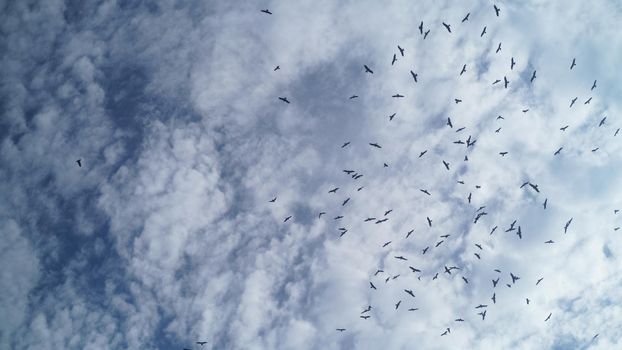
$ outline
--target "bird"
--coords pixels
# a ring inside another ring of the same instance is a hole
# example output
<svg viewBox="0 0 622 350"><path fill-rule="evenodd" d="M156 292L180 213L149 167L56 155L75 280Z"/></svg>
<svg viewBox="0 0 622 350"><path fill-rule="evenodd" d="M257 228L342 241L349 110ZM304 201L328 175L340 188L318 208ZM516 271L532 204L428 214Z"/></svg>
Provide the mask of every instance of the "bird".
<svg viewBox="0 0 622 350"><path fill-rule="evenodd" d="M272 15L272 12L267 9L263 9L262 11L261 9L261 12L271 15Z"/></svg>
<svg viewBox="0 0 622 350"><path fill-rule="evenodd" d="M544 321L546 322L547 321L551 318L552 314L551 312Z"/></svg>
<svg viewBox="0 0 622 350"><path fill-rule="evenodd" d="M480 37L484 37L483 36L486 32L486 28L488 27L484 26L483 31L481 33Z"/></svg>
<svg viewBox="0 0 622 350"><path fill-rule="evenodd" d="M399 50L402 57L404 57L404 49L402 48L398 45L397 46L398 50Z"/></svg>
<svg viewBox="0 0 622 350"><path fill-rule="evenodd" d="M444 270L445 270L444 272L451 275L451 270L453 269L451 269L446 266L444 266Z"/></svg>
<svg viewBox="0 0 622 350"><path fill-rule="evenodd" d="M347 198L347 199L343 201L342 206L344 206L349 202L350 198Z"/></svg>
<svg viewBox="0 0 622 350"><path fill-rule="evenodd" d="M530 80L530 84L531 83L535 80L536 76L536 71L535 69Z"/></svg>
<svg viewBox="0 0 622 350"><path fill-rule="evenodd" d="M576 97L572 99L570 104L570 108L572 107L578 98L579 97Z"/></svg>
<svg viewBox="0 0 622 350"><path fill-rule="evenodd" d="M428 223L431 228L432 225L432 220L428 217L426 217Z"/></svg>
<svg viewBox="0 0 622 350"><path fill-rule="evenodd" d="M396 113L392 113L394 114L387 116L389 117L389 121L392 121L395 116L396 116Z"/></svg>
<svg viewBox="0 0 622 350"><path fill-rule="evenodd" d="M370 283L370 288L376 290L377 290L377 289L373 283L372 282L368 282Z"/></svg>
<svg viewBox="0 0 622 350"><path fill-rule="evenodd" d="M607 117L605 116L600 122L598 126L600 127L605 124L605 121Z"/></svg>
<svg viewBox="0 0 622 350"><path fill-rule="evenodd" d="M391 96L394 98L403 98L404 96L400 94L395 94Z"/></svg>
<svg viewBox="0 0 622 350"><path fill-rule="evenodd" d="M395 309L397 310L398 309L400 304L401 304L401 300L399 301L395 304Z"/></svg>
<svg viewBox="0 0 622 350"><path fill-rule="evenodd" d="M511 70L513 70L513 66L514 67L516 63L513 56L512 58L511 56Z"/></svg>
<svg viewBox="0 0 622 350"><path fill-rule="evenodd" d="M378 220L374 223L377 224L378 224L388 221L388 218L384 218L386 219Z"/></svg>
<svg viewBox="0 0 622 350"><path fill-rule="evenodd" d="M617 136L620 130L620 128L619 128L615 131L614 136L614 137Z"/></svg>
<svg viewBox="0 0 622 350"><path fill-rule="evenodd" d="M455 103L457 104L463 101L460 99L454 99Z"/></svg>
<svg viewBox="0 0 622 350"><path fill-rule="evenodd" d="M377 148L382 148L379 144L375 143L369 143L369 145Z"/></svg>
<svg viewBox="0 0 622 350"><path fill-rule="evenodd" d="M420 191L430 196L431 195L428 190L422 189L420 189Z"/></svg>
<svg viewBox="0 0 622 350"><path fill-rule="evenodd" d="M474 254L478 259L479 261L481 259L480 255L478 253L474 253Z"/></svg>
<svg viewBox="0 0 622 350"><path fill-rule="evenodd" d="M419 309L417 308L409 308L408 311L416 311Z"/></svg>
<svg viewBox="0 0 622 350"><path fill-rule="evenodd" d="M597 80L594 80L593 84L590 90L591 92L595 87L596 89L596 86Z"/></svg>
<svg viewBox="0 0 622 350"><path fill-rule="evenodd" d="M462 23L468 20L470 13L471 12L467 13L463 19L462 18Z"/></svg>
<svg viewBox="0 0 622 350"><path fill-rule="evenodd" d="M566 126L560 128L561 131L566 131L569 126L570 125L566 125Z"/></svg>
<svg viewBox="0 0 622 350"><path fill-rule="evenodd" d="M407 232L406 238L407 238L415 231L413 230L409 230L411 231Z"/></svg>
<svg viewBox="0 0 622 350"><path fill-rule="evenodd" d="M278 97L280 100L288 104L291 102L286 98L288 97Z"/></svg>
<svg viewBox="0 0 622 350"><path fill-rule="evenodd" d="M570 68L571 71L576 65L576 58L573 58Z"/></svg>
<svg viewBox="0 0 622 350"><path fill-rule="evenodd" d="M469 283L467 278L463 276L462 277L462 278L467 285Z"/></svg>
<svg viewBox="0 0 622 350"><path fill-rule="evenodd" d="M353 95L348 98L350 99L354 99L360 97L357 95Z"/></svg>
<svg viewBox="0 0 622 350"><path fill-rule="evenodd" d="M497 280L492 280L493 284L493 288L495 288L499 280L499 278L495 279Z"/></svg>
<svg viewBox="0 0 622 350"><path fill-rule="evenodd" d="M497 7L495 3L493 6L493 7L495 11L497 17L499 17L500 10L501 9Z"/></svg>
<svg viewBox="0 0 622 350"><path fill-rule="evenodd" d="M428 29L424 34L424 41L430 32L430 29Z"/></svg>
<svg viewBox="0 0 622 350"><path fill-rule="evenodd" d="M404 289L404 291L413 297L415 297L415 296L412 290L410 290Z"/></svg>
<svg viewBox="0 0 622 350"><path fill-rule="evenodd" d="M365 72L368 73L373 74L374 72L366 65L364 65Z"/></svg>
<svg viewBox="0 0 622 350"><path fill-rule="evenodd" d="M599 150L598 146L597 148L592 149L591 152L595 152Z"/></svg>
<svg viewBox="0 0 622 350"><path fill-rule="evenodd" d="M391 209L386 211L385 210L384 216L386 216L394 210Z"/></svg>
<svg viewBox="0 0 622 350"><path fill-rule="evenodd" d="M486 310L484 310L484 311L477 314L482 316L482 320L484 320L486 315Z"/></svg>
<svg viewBox="0 0 622 350"><path fill-rule="evenodd" d="M501 45L502 45L501 41L498 45L497 49L496 49L495 53L499 53L497 52L501 51Z"/></svg>
<svg viewBox="0 0 622 350"><path fill-rule="evenodd" d="M499 133L502 128L503 127L499 127L499 128L495 130L495 133Z"/></svg>
<svg viewBox="0 0 622 350"><path fill-rule="evenodd" d="M379 269L375 272L374 276L376 276L380 273L385 271L384 270Z"/></svg>
<svg viewBox="0 0 622 350"><path fill-rule="evenodd" d="M203 346L204 345L208 342L204 341L200 341L202 342L196 342L196 344Z"/></svg>
<svg viewBox="0 0 622 350"><path fill-rule="evenodd" d="M447 170L450 170L449 165L449 163L448 163L444 160L442 161L444 165Z"/></svg>
<svg viewBox="0 0 622 350"><path fill-rule="evenodd" d="M504 87L507 89L509 82L506 77L505 75L504 77Z"/></svg>
<svg viewBox="0 0 622 350"><path fill-rule="evenodd" d="M334 220L338 220L343 218L343 216L339 215L340 216L336 216L334 219Z"/></svg>
<svg viewBox="0 0 622 350"><path fill-rule="evenodd" d="M475 309L485 308L489 305L484 304L480 304L474 308L477 308Z"/></svg>
<svg viewBox="0 0 622 350"><path fill-rule="evenodd" d="M364 316L358 316L363 319L367 319L371 317L368 315Z"/></svg>
<svg viewBox="0 0 622 350"><path fill-rule="evenodd" d="M444 241L445 240L440 240L442 241L437 242L435 246L436 247L440 246Z"/></svg>
<svg viewBox="0 0 622 350"><path fill-rule="evenodd" d="M280 67L278 64L274 69L273 71L279 70L280 68Z"/></svg>
<svg viewBox="0 0 622 350"><path fill-rule="evenodd" d="M498 83L502 81L498 79L497 79L491 84L494 85Z"/></svg>
<svg viewBox="0 0 622 350"><path fill-rule="evenodd" d="M466 64L464 64L460 73L460 76L464 73L466 72Z"/></svg>
<svg viewBox="0 0 622 350"><path fill-rule="evenodd" d="M420 159L426 152L427 154L427 150L420 152L419 157Z"/></svg>
<svg viewBox="0 0 622 350"><path fill-rule="evenodd" d="M337 328L336 330L340 332L343 332L347 329L343 328Z"/></svg>
<svg viewBox="0 0 622 350"><path fill-rule="evenodd" d="M592 99L592 97L588 98L584 103L584 105L586 105L590 103Z"/></svg>
<svg viewBox="0 0 622 350"><path fill-rule="evenodd" d="M537 280L536 285L537 285L544 279L542 278L541 278Z"/></svg>
<svg viewBox="0 0 622 350"><path fill-rule="evenodd" d="M284 220L284 222L286 222L293 216L289 215L291 216L287 216Z"/></svg>
<svg viewBox="0 0 622 350"><path fill-rule="evenodd" d="M384 248L384 247L388 246L391 242L392 241L387 241L389 242L384 243L382 247Z"/></svg>
<svg viewBox="0 0 622 350"><path fill-rule="evenodd" d="M427 251L428 251L429 247L424 248L422 251L422 253L424 256Z"/></svg>
<svg viewBox="0 0 622 350"><path fill-rule="evenodd" d="M463 322L465 321L461 318L457 318L459 319L456 319L453 321L458 322Z"/></svg>
<svg viewBox="0 0 622 350"><path fill-rule="evenodd" d="M514 273L510 273L511 278L512 280L512 284L516 283L514 282L516 281L520 279L521 278L512 274Z"/></svg>
<svg viewBox="0 0 622 350"><path fill-rule="evenodd" d="M394 256L395 260L396 259L407 261L407 258L406 258L402 256Z"/></svg>
<svg viewBox="0 0 622 350"><path fill-rule="evenodd" d="M340 187L335 187L337 188L334 188L328 191L328 193L336 193L339 188Z"/></svg>
<svg viewBox="0 0 622 350"><path fill-rule="evenodd" d="M535 191L539 193L540 192L538 188L538 185L536 184L529 183L529 186L535 190Z"/></svg>
<svg viewBox="0 0 622 350"><path fill-rule="evenodd" d="M318 218L321 218L322 215L326 214L326 212L321 212L318 214Z"/></svg>
<svg viewBox="0 0 622 350"><path fill-rule="evenodd" d="M362 314L365 313L369 312L372 308L372 307L370 304L366 309L361 312Z"/></svg>
<svg viewBox="0 0 622 350"><path fill-rule="evenodd" d="M529 298L526 298L526 304L529 305L530 303L530 302Z"/></svg>
<svg viewBox="0 0 622 350"><path fill-rule="evenodd" d="M75 162L77 163L79 167L82 167L82 161L81 159L77 159Z"/></svg>
<svg viewBox="0 0 622 350"><path fill-rule="evenodd" d="M274 203L276 201L277 197L275 197L268 202L270 202Z"/></svg>
<svg viewBox="0 0 622 350"><path fill-rule="evenodd" d="M423 21L421 21L419 26L418 27L419 30L421 35L423 34Z"/></svg>
<svg viewBox="0 0 622 350"><path fill-rule="evenodd" d="M350 170L344 169L346 170L342 170L343 172L349 175L355 172L353 171L355 170Z"/></svg>
<svg viewBox="0 0 622 350"><path fill-rule="evenodd" d="M506 155L507 154L509 153L506 151L503 152L499 152L499 153L502 157Z"/></svg>
<svg viewBox="0 0 622 350"><path fill-rule="evenodd" d="M482 246L479 244L475 243L474 245L481 250L483 250Z"/></svg>
<svg viewBox="0 0 622 350"><path fill-rule="evenodd" d="M343 148L344 148L348 146L351 142L349 141L347 142L346 142L340 147Z"/></svg>
<svg viewBox="0 0 622 350"><path fill-rule="evenodd" d="M412 76L415 82L419 82L417 80L418 74L414 73L411 69L410 73Z"/></svg>
<svg viewBox="0 0 622 350"><path fill-rule="evenodd" d="M521 226L518 226L517 234L520 240L521 238L522 240L522 235Z"/></svg>
<svg viewBox="0 0 622 350"><path fill-rule="evenodd" d="M443 26L446 28L449 33L451 33L451 31L450 24L446 24L445 22L442 22Z"/></svg>
<svg viewBox="0 0 622 350"><path fill-rule="evenodd" d="M451 128L453 128L453 125L449 116L447 119L446 125L450 127Z"/></svg>
<svg viewBox="0 0 622 350"><path fill-rule="evenodd" d="M468 198L467 196L468 202L469 203L471 203L472 193L469 193Z"/></svg>
<svg viewBox="0 0 622 350"><path fill-rule="evenodd" d="M560 147L557 151L555 151L554 155L558 155L561 151L563 148L564 147Z"/></svg>
<svg viewBox="0 0 622 350"><path fill-rule="evenodd" d="M391 64L391 65L395 65L393 64L397 61L397 57L395 53L393 56L393 58Z"/></svg>
<svg viewBox="0 0 622 350"><path fill-rule="evenodd" d="M564 227L564 233L567 233L567 230L573 219L574 218L570 218L566 223Z"/></svg>

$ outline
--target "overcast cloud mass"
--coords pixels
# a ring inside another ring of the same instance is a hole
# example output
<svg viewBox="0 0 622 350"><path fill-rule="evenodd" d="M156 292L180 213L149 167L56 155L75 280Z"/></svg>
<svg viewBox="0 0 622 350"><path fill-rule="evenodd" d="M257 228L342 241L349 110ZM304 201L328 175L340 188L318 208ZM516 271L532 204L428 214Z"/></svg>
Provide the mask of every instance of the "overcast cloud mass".
<svg viewBox="0 0 622 350"><path fill-rule="evenodd" d="M622 119L622 35L622 4L618 1L317 1L0 1L0 267L0 349L622 349L622 229Z"/></svg>

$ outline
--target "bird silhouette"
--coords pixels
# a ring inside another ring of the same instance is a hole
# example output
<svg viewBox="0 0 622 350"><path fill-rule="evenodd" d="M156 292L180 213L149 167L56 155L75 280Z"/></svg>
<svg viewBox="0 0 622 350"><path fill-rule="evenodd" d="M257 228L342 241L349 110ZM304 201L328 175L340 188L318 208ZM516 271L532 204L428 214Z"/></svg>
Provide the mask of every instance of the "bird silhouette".
<svg viewBox="0 0 622 350"><path fill-rule="evenodd" d="M291 102L285 97L278 97L280 100L288 104Z"/></svg>
<svg viewBox="0 0 622 350"><path fill-rule="evenodd" d="M412 76L415 82L418 82L417 77L418 79L418 74L414 73L411 69L410 73Z"/></svg>
<svg viewBox="0 0 622 350"><path fill-rule="evenodd" d="M576 60L577 59L573 58L570 68L571 71L576 65Z"/></svg>
<svg viewBox="0 0 622 350"><path fill-rule="evenodd" d="M272 15L272 12L267 9L263 9L262 11L261 9L261 12L271 15Z"/></svg>
<svg viewBox="0 0 622 350"><path fill-rule="evenodd" d="M446 24L445 22L442 22L443 26L446 28L449 33L451 33L451 31L450 24Z"/></svg>
<svg viewBox="0 0 622 350"><path fill-rule="evenodd" d="M463 23L468 20L470 13L471 12L467 13L463 19L462 18L462 23Z"/></svg>
<svg viewBox="0 0 622 350"><path fill-rule="evenodd" d="M493 7L495 11L497 17L499 17L500 10L501 9L497 7L495 3L493 6Z"/></svg>
<svg viewBox="0 0 622 350"><path fill-rule="evenodd" d="M365 72L368 73L373 74L374 72L366 65L364 65Z"/></svg>

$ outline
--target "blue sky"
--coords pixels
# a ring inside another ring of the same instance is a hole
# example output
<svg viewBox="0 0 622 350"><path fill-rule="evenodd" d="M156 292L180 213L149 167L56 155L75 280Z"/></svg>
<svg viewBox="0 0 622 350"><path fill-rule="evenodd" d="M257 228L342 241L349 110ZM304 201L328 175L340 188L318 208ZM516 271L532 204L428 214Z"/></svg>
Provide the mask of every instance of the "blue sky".
<svg viewBox="0 0 622 350"><path fill-rule="evenodd" d="M494 2L501 10L497 17L491 1L413 1L179 2L54 1L1 2L0 165L0 348L15 349L406 349L505 348L528 349L620 348L622 325L619 231L622 205L622 136L619 64L622 57L622 8L617 1L572 2L552 1ZM478 314L478 304L487 304L485 321ZM425 40L417 28L421 20L429 33ZM352 170L364 176L355 180L342 170ZM509 229L515 220L523 239ZM487 214L474 222L480 206ZM451 275L443 272L445 266L456 266ZM370 304L369 319L359 318ZM473 147L461 144L471 137ZM510 273L521 277L512 284Z"/></svg>

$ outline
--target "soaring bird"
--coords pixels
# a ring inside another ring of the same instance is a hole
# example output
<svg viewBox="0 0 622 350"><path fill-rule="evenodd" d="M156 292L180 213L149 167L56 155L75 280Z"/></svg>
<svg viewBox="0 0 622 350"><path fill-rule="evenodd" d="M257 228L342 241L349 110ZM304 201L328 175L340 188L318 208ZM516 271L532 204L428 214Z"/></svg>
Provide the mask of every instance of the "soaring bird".
<svg viewBox="0 0 622 350"><path fill-rule="evenodd" d="M496 303L496 293L493 293L493 295L491 299L495 305Z"/></svg>
<svg viewBox="0 0 622 350"><path fill-rule="evenodd" d="M339 188L340 187L335 187L337 188L334 188L328 191L328 193L336 193Z"/></svg>
<svg viewBox="0 0 622 350"><path fill-rule="evenodd" d="M399 301L395 304L395 309L397 310L398 309L400 304L401 304L401 300Z"/></svg>
<svg viewBox="0 0 622 350"><path fill-rule="evenodd" d="M347 147L350 143L350 141L346 142L340 147L343 148Z"/></svg>
<svg viewBox="0 0 622 350"><path fill-rule="evenodd" d="M428 217L426 217L428 223L431 228L432 225L432 220Z"/></svg>
<svg viewBox="0 0 622 350"><path fill-rule="evenodd" d="M203 346L204 345L208 342L204 341L200 341L202 342L196 342L196 344Z"/></svg>
<svg viewBox="0 0 622 350"><path fill-rule="evenodd" d="M369 145L377 148L382 148L379 144L375 143L369 143Z"/></svg>
<svg viewBox="0 0 622 350"><path fill-rule="evenodd" d="M366 65L364 65L365 72L372 74L375 73Z"/></svg>
<svg viewBox="0 0 622 350"><path fill-rule="evenodd" d="M450 170L449 165L449 163L443 160L444 161L442 161L447 170Z"/></svg>
<svg viewBox="0 0 622 350"><path fill-rule="evenodd" d="M566 233L568 228L570 225L573 219L574 218L570 218L566 223L564 227L564 233Z"/></svg>
<svg viewBox="0 0 622 350"><path fill-rule="evenodd" d="M398 45L397 46L398 50L399 50L402 57L404 57L404 49L402 48Z"/></svg>
<svg viewBox="0 0 622 350"><path fill-rule="evenodd" d="M443 26L446 28L449 33L451 33L451 31L450 24L446 24L445 22L442 22Z"/></svg>
<svg viewBox="0 0 622 350"><path fill-rule="evenodd" d="M466 72L466 64L464 64L460 73L460 76L464 73Z"/></svg>
<svg viewBox="0 0 622 350"><path fill-rule="evenodd" d="M508 89L507 88L509 83L509 81L506 77L505 75L504 77L504 88Z"/></svg>
<svg viewBox="0 0 622 350"><path fill-rule="evenodd" d="M415 296L412 290L410 290L404 289L404 291L413 297L415 297Z"/></svg>
<svg viewBox="0 0 622 350"><path fill-rule="evenodd" d="M391 64L391 65L395 65L393 64L397 61L397 57L395 53L393 56L393 58Z"/></svg>
<svg viewBox="0 0 622 350"><path fill-rule="evenodd" d="M539 278L536 283L537 286L543 279L544 278Z"/></svg>
<svg viewBox="0 0 622 350"><path fill-rule="evenodd" d="M557 151L554 152L554 155L558 155L561 151L563 148L564 147L560 147Z"/></svg>
<svg viewBox="0 0 622 350"><path fill-rule="evenodd" d="M418 78L418 74L414 73L411 69L410 73L412 76L415 82L418 82L417 79Z"/></svg>
<svg viewBox="0 0 622 350"><path fill-rule="evenodd" d="M391 96L394 98L403 98L404 96L400 94L395 94Z"/></svg>
<svg viewBox="0 0 622 350"><path fill-rule="evenodd" d="M593 97L589 97L588 100L585 101L584 104L585 105L589 104L591 102L592 98Z"/></svg>
<svg viewBox="0 0 622 350"><path fill-rule="evenodd" d="M467 13L463 19L462 18L462 23L468 20L470 13L471 12Z"/></svg>
<svg viewBox="0 0 622 350"><path fill-rule="evenodd" d="M536 76L536 71L535 69L530 80L530 82L533 82L535 80Z"/></svg>
<svg viewBox="0 0 622 350"><path fill-rule="evenodd" d="M272 15L272 12L267 9L263 9L262 11L261 9L261 12L271 15Z"/></svg>
<svg viewBox="0 0 622 350"><path fill-rule="evenodd" d="M513 70L513 66L514 67L516 63L513 56L512 58L511 56L511 70Z"/></svg>
<svg viewBox="0 0 622 350"><path fill-rule="evenodd" d="M552 314L551 312L544 321L546 322L547 321L551 318Z"/></svg>
<svg viewBox="0 0 622 350"><path fill-rule="evenodd" d="M493 6L493 7L495 11L497 17L499 17L500 10L501 9L497 7L495 3Z"/></svg>
<svg viewBox="0 0 622 350"><path fill-rule="evenodd" d="M424 41L430 32L430 29L428 29L424 34Z"/></svg>
<svg viewBox="0 0 622 350"><path fill-rule="evenodd" d="M396 113L392 113L394 114L387 116L389 117L389 121L393 121L392 120L396 115Z"/></svg>
<svg viewBox="0 0 622 350"><path fill-rule="evenodd" d="M364 315L366 316L360 316L360 318L365 319L367 319L371 317L368 315Z"/></svg>
<svg viewBox="0 0 622 350"><path fill-rule="evenodd" d="M594 80L593 84L590 91L592 91L595 87L596 89L597 84L596 86L597 80Z"/></svg>
<svg viewBox="0 0 622 350"><path fill-rule="evenodd" d="M450 128L454 128L453 127L450 117L448 117L447 120L446 126L447 124Z"/></svg>
<svg viewBox="0 0 622 350"><path fill-rule="evenodd" d="M278 64L274 69L273 71L279 70L280 68L280 67Z"/></svg>
<svg viewBox="0 0 622 350"><path fill-rule="evenodd" d="M545 201L543 203L543 208L546 209L548 200L548 198L545 198Z"/></svg>
<svg viewBox="0 0 622 350"><path fill-rule="evenodd" d="M496 49L495 53L499 53L497 52L501 51L501 45L502 45L501 41L498 45L497 49Z"/></svg>
<svg viewBox="0 0 622 350"><path fill-rule="evenodd" d="M481 33L480 37L484 37L483 36L486 32L486 27L487 29L486 25L483 29L483 31Z"/></svg>
<svg viewBox="0 0 622 350"><path fill-rule="evenodd" d="M576 58L573 58L570 68L571 71L576 65Z"/></svg>
<svg viewBox="0 0 622 350"><path fill-rule="evenodd" d="M421 35L423 35L423 21L421 21L419 26L418 27L419 30Z"/></svg>
<svg viewBox="0 0 622 350"><path fill-rule="evenodd" d="M520 279L520 277L516 276L511 273L510 274L512 280L512 284L516 283L514 282Z"/></svg>
<svg viewBox="0 0 622 350"><path fill-rule="evenodd" d="M343 328L337 328L336 330L340 332L343 332L347 329Z"/></svg>
<svg viewBox="0 0 622 350"><path fill-rule="evenodd" d="M286 222L293 216L289 215L291 216L287 216L284 220L284 222Z"/></svg>
<svg viewBox="0 0 622 350"><path fill-rule="evenodd" d="M605 123L605 121L607 117L605 116L600 122L598 126L600 127L604 125Z"/></svg>
<svg viewBox="0 0 622 350"><path fill-rule="evenodd" d="M576 97L572 99L570 104L570 108L574 105L578 98L579 97Z"/></svg>
<svg viewBox="0 0 622 350"><path fill-rule="evenodd" d="M420 191L430 196L431 195L429 191L424 189L420 189Z"/></svg>
<svg viewBox="0 0 622 350"><path fill-rule="evenodd" d="M289 104L291 102L286 98L288 97L278 97L280 100L284 102Z"/></svg>
<svg viewBox="0 0 622 350"><path fill-rule="evenodd" d="M83 160L79 159L75 161L78 165L80 167L82 167L82 161Z"/></svg>
<svg viewBox="0 0 622 350"><path fill-rule="evenodd" d="M377 290L377 289L373 283L372 282L368 282L370 283L370 288L376 290Z"/></svg>
<svg viewBox="0 0 622 350"><path fill-rule="evenodd" d="M270 202L274 203L276 201L277 197L274 197L273 199L268 202Z"/></svg>
<svg viewBox="0 0 622 350"><path fill-rule="evenodd" d="M353 95L348 98L350 99L354 99L360 97L357 95Z"/></svg>

